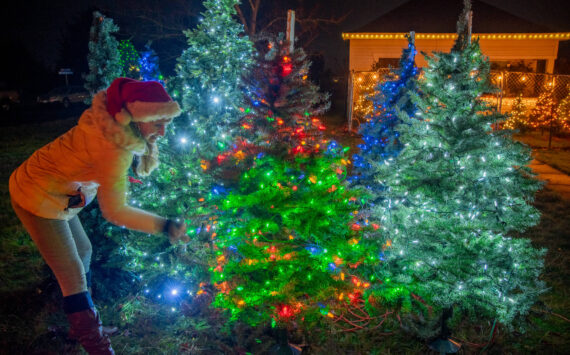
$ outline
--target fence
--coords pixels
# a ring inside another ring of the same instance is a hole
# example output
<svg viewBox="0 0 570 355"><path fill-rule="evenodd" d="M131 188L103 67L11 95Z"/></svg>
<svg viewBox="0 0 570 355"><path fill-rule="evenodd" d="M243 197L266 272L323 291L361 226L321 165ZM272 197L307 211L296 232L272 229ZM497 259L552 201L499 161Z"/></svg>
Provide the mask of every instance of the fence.
<svg viewBox="0 0 570 355"><path fill-rule="evenodd" d="M555 102L559 102L568 95L570 86L570 75L559 75L532 73L491 71L491 81L498 88L497 92L483 96L486 100L496 105L499 112L506 113L510 111L516 98L521 94L524 105L530 110L536 106L540 94L552 88L552 95ZM352 130L353 125L361 123L366 115L372 112L372 102L367 98L373 95L380 80L390 71L386 67L375 72L351 72L349 76L347 113L349 130Z"/></svg>

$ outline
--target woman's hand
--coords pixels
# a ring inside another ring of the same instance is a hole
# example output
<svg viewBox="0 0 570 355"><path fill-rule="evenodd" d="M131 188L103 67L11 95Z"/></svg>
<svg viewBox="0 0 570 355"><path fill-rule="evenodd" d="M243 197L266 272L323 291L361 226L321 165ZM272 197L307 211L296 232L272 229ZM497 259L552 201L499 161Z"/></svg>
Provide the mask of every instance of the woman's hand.
<svg viewBox="0 0 570 355"><path fill-rule="evenodd" d="M187 234L187 225L183 222L177 222L173 220L167 220L165 227L165 231L167 234L171 244L176 244L180 241L183 243L187 243L191 240Z"/></svg>

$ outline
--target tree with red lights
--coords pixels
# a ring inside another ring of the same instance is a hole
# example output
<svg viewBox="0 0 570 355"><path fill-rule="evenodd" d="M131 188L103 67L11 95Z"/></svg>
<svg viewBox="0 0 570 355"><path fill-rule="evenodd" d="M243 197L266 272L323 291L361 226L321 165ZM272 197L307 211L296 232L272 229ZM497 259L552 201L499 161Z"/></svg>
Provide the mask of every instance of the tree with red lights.
<svg viewBox="0 0 570 355"><path fill-rule="evenodd" d="M551 126L554 126L554 128L558 128L556 105L553 94L553 86L547 84L545 87L543 92L541 93L535 106L531 111L530 115L531 117L531 124L530 122L532 128L539 128L543 130L550 129Z"/></svg>

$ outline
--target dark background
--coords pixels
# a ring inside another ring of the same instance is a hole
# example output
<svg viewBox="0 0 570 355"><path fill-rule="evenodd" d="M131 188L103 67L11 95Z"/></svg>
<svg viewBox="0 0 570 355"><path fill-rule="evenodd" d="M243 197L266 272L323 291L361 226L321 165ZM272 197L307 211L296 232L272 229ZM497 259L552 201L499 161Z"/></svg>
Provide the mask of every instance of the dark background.
<svg viewBox="0 0 570 355"><path fill-rule="evenodd" d="M87 45L93 10L99 10L113 19L120 28L118 39L130 39L140 51L149 39L159 56L162 73L172 75L176 59L185 47L186 43L182 30L194 28L203 9L201 0L63 0L45 1L41 0L21 1L11 0L0 12L1 47L2 51L0 66L0 89L17 89L25 95L34 96L65 83L64 77L56 74L60 68L72 68L75 74L70 77L71 83L82 85L81 73L87 72ZM313 62L313 77L326 91L331 82L322 78L345 76L348 68L348 43L342 40L341 33L359 28L408 0L263 0L258 17L258 29L273 21L273 29L285 28L286 9L294 9L303 17L342 20L338 23L322 22L300 38L298 44L310 54ZM570 21L569 0L483 0L488 3L526 20L546 26L554 32L570 32ZM570 40L560 44L559 61L567 64L570 56ZM241 5L247 17L247 1ZM303 24L297 24L297 30L301 33ZM557 68L567 68L570 66L557 64ZM427 17L425 21L438 21Z"/></svg>

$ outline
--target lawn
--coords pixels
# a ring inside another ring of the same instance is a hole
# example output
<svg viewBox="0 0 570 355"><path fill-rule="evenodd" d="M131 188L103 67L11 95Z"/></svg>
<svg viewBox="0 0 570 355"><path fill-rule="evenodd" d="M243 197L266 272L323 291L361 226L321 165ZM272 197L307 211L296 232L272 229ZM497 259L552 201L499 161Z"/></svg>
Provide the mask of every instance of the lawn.
<svg viewBox="0 0 570 355"><path fill-rule="evenodd" d="M535 131L522 134L515 134L514 138L530 146L533 150L533 155L536 159L545 163L567 174L570 174L570 134L558 135L553 135L551 143L551 148L548 149L549 136L547 132L543 134L539 131Z"/></svg>
<svg viewBox="0 0 570 355"><path fill-rule="evenodd" d="M10 172L36 149L58 136L76 123L76 117L63 120L5 127L0 132L0 162L2 179L0 183L0 214L2 221L0 244L0 341L0 353L51 354L78 353L78 346L66 340L66 320L61 308L61 297L54 279L10 208L7 183ZM483 350L491 354L564 354L570 346L570 284L570 201L563 200L554 192L543 190L537 194L535 204L542 213L541 223L520 236L530 238L535 246L548 248L543 277L550 289L535 306L527 317L527 333L509 333L501 326L497 327L492 343L487 344L493 324L474 325L467 321L454 330L454 336L464 344L464 354L477 354ZM111 339L118 354L165 354L188 353L217 354L222 353L269 353L273 341L265 328L254 329L237 324L228 334L224 319L216 311L196 317L169 317L141 318L138 322L121 327L121 332ZM341 333L335 332L333 327L314 328L294 338L292 342L310 344L305 353L318 354L407 354L430 353L424 342L409 338L404 332L381 336L373 331ZM142 301L135 294L112 302L99 302L104 319L118 325L128 310L129 304ZM333 125L335 138L354 147L359 138L348 134L341 127ZM176 324L179 330L182 323L186 331L173 333ZM532 137L534 144L542 144L540 139ZM564 142L560 142L560 148L566 147Z"/></svg>

